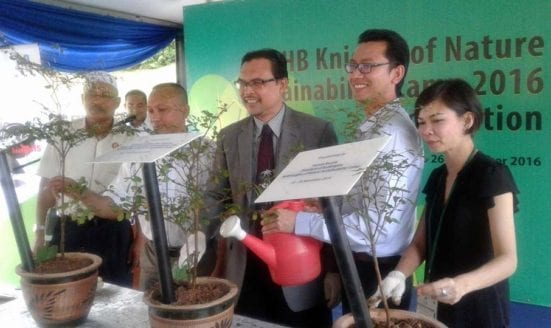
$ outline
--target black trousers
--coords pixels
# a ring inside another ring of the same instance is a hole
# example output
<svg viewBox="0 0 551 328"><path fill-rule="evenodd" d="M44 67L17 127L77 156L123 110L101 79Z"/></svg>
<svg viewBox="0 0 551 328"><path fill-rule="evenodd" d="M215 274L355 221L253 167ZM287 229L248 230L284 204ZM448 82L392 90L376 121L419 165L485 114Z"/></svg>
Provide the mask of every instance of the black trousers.
<svg viewBox="0 0 551 328"><path fill-rule="evenodd" d="M369 255L362 253L354 253L353 255L355 264L356 264L365 297L368 298L376 292L378 285L375 268L373 260ZM394 270L400 259L400 256L392 256L390 257L378 257L378 261L382 279L384 279L390 271ZM401 301L400 305L395 305L390 298L388 303L390 308L408 310L410 306L412 293L412 279L411 277L406 280L406 289ZM343 313L350 313L350 306L347 298L343 296ZM383 307L382 302L379 307Z"/></svg>
<svg viewBox="0 0 551 328"><path fill-rule="evenodd" d="M274 283L271 279L269 271L267 267L256 255L247 250L247 266L245 271L245 275L239 299L236 306L235 311L238 314L251 317L258 319L291 327L322 328L331 326L331 311L326 306L322 298L317 306L303 311L297 312L292 311L288 306L283 294L281 286Z"/></svg>
<svg viewBox="0 0 551 328"><path fill-rule="evenodd" d="M79 224L67 217L65 227L66 231L65 236L65 251L70 252L87 252L95 254L101 257L103 261L99 269L99 274L104 281L122 286L128 287L132 287L132 276L130 258L130 252L133 241L133 236L130 223L127 219L121 221L104 219L96 217L81 224ZM60 238L60 225L61 219L55 227L51 244L59 246Z"/></svg>

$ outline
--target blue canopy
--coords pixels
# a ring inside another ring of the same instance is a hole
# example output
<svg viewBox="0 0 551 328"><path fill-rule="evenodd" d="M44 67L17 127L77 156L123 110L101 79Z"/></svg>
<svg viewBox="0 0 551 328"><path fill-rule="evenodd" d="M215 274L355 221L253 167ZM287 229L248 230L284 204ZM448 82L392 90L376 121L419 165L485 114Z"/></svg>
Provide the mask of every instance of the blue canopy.
<svg viewBox="0 0 551 328"><path fill-rule="evenodd" d="M97 70L111 71L123 69L137 64L152 56L165 47L181 32L180 28L163 26L72 10L25 0L0 0L0 46L35 43L39 45L42 63L61 71L71 72Z"/></svg>

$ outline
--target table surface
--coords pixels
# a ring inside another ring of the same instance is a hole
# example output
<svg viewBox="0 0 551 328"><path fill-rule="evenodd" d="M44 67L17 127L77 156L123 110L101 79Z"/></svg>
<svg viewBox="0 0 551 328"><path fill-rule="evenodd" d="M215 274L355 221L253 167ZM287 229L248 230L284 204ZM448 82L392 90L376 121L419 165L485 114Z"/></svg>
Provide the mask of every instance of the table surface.
<svg viewBox="0 0 551 328"><path fill-rule="evenodd" d="M106 283L100 288L98 288L92 308L86 321L76 327L91 328L108 328L121 327L144 328L149 327L148 314L147 305L142 301L143 293L135 290ZM6 324L10 327L24 328L39 327L34 321L27 309L20 290L14 290L8 294L14 298L0 298L0 325L7 327ZM238 315L234 315L232 327L247 328L280 328L284 326L272 324Z"/></svg>

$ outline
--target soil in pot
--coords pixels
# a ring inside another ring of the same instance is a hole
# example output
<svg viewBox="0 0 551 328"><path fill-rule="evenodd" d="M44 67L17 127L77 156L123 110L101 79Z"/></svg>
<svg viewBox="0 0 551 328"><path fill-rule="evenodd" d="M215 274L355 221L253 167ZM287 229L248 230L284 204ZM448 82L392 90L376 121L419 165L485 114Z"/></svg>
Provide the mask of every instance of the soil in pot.
<svg viewBox="0 0 551 328"><path fill-rule="evenodd" d="M446 326L440 322L417 313L403 310L390 310L390 326L387 326L386 317L386 312L382 309L370 309L370 313L374 328L446 328ZM355 328L354 319L351 314L346 314L334 323L333 328Z"/></svg>
<svg viewBox="0 0 551 328"><path fill-rule="evenodd" d="M33 271L33 273L47 274L54 273L58 273L67 272L80 269L92 264L93 260L86 258L64 257L58 256L56 258L46 261L37 265Z"/></svg>
<svg viewBox="0 0 551 328"><path fill-rule="evenodd" d="M192 288L191 284L187 282L181 282L183 283L173 285L176 301L171 305L191 305L208 303L218 299L227 294L230 290L228 285L218 282L204 282L200 284L196 284L195 288ZM151 289L151 300L156 304L160 304L160 289L158 284Z"/></svg>

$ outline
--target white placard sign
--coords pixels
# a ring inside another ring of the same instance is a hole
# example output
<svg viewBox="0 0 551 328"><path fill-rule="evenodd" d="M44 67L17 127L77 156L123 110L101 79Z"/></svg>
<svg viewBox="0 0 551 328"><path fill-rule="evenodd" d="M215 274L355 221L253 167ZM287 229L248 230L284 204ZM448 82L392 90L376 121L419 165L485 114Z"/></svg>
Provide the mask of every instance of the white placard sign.
<svg viewBox="0 0 551 328"><path fill-rule="evenodd" d="M350 143L307 151L299 153L262 193L257 199L256 203L281 201L283 200L344 195L348 193L361 176L361 174L373 161L377 157L378 153L390 139L390 135L378 138Z"/></svg>
<svg viewBox="0 0 551 328"><path fill-rule="evenodd" d="M94 163L116 163L127 162L150 163L159 159L197 138L201 136L201 132L194 132L192 133L177 133L171 134L143 135L137 136L131 139L111 152L102 155L95 159Z"/></svg>

